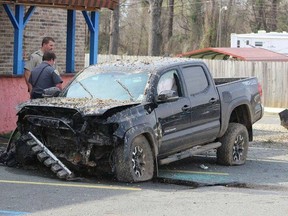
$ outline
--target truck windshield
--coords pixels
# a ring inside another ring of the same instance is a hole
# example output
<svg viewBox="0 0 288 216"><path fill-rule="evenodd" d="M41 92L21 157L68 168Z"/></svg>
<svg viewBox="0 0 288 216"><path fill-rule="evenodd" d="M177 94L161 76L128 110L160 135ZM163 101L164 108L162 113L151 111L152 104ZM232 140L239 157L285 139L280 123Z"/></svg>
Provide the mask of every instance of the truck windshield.
<svg viewBox="0 0 288 216"><path fill-rule="evenodd" d="M129 100L135 102L141 102L143 98L144 94L144 90L146 86L148 77L148 73L143 72L139 73L112 72L98 73L92 73L85 74L84 70L80 75L75 78L66 89L63 96L71 98L88 98L107 99L123 101Z"/></svg>

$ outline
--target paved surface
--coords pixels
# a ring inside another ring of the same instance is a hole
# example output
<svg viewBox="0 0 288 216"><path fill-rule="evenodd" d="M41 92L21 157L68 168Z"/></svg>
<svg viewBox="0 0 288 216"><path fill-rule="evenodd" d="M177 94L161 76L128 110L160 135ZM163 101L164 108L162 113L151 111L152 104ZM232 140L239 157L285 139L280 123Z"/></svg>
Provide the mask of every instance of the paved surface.
<svg viewBox="0 0 288 216"><path fill-rule="evenodd" d="M50 171L46 173L38 170L27 170L0 166L0 216L9 216L24 215L28 212L36 216L44 216L101 215L105 216L120 215L126 216L133 215L158 215L191 215L191 211L196 215L232 215L236 216L249 215L270 216L287 215L288 209L288 181L287 177L288 165L287 130L282 130L278 127L271 127L271 124L279 126L279 119L277 115L271 114L260 120L255 127L255 140L252 144L248 154L248 160L244 166L236 166L232 167L218 166L215 162L215 152L211 151L199 157L190 158L160 167L160 175L158 179L140 184L125 184L117 182L110 177L106 179L86 179L76 182L60 181ZM9 139L0 137L3 148ZM164 183L177 183L175 184L162 184Z"/></svg>
<svg viewBox="0 0 288 216"><path fill-rule="evenodd" d="M247 187L259 187L260 184L263 187L272 187L270 186L284 187L288 188L288 184L286 180L286 173L288 173L288 150L287 146L280 146L272 145L273 148L261 145L267 140L260 140L261 143L260 147L256 144L250 146L248 153L248 159L245 166L228 167L222 166L216 164L216 151L213 150L198 157L189 158L160 167L159 172L158 179L164 182L195 186L195 187L211 185L241 185ZM275 109L269 108L265 110L265 116L260 121L256 123L254 135L257 136L261 132L260 137L263 138L266 136L266 132L263 133L263 129L268 126L269 134L273 133L271 125L276 125L277 127L281 127L279 118L277 114L283 109ZM0 136L0 144L2 148L7 145L8 139ZM281 135L276 127L276 136ZM286 137L286 130L283 132ZM247 170L249 170L249 174L247 174ZM269 172L269 177L266 176Z"/></svg>
<svg viewBox="0 0 288 216"><path fill-rule="evenodd" d="M215 163L215 151L211 151L206 153L198 158L196 157L186 159L172 164L173 165L161 166L159 174L159 178L166 181L168 180L184 184L188 184L205 185L230 184L234 182L249 182L248 179L243 178L243 175L240 176L236 174L241 172L241 166L231 169L231 172L227 172L227 167L219 166ZM248 162L247 162L243 172L247 171L247 166L251 166L251 170L255 169L259 171L262 163L264 171L270 162L275 162L279 163L278 167L284 166L288 166L286 159L288 156L287 148L281 149L273 149L268 152L266 147L253 146L249 148L248 158ZM278 113L285 109L279 108L265 108L265 115L258 123L257 121L255 129L257 135L257 125L268 125L280 125L280 121L278 115ZM7 146L9 138L0 135L0 149L4 150ZM278 155L277 151L283 156L281 158L274 158L273 155ZM258 161L258 167L254 167L252 161ZM263 129L263 126L260 128ZM277 175L278 179L279 175Z"/></svg>

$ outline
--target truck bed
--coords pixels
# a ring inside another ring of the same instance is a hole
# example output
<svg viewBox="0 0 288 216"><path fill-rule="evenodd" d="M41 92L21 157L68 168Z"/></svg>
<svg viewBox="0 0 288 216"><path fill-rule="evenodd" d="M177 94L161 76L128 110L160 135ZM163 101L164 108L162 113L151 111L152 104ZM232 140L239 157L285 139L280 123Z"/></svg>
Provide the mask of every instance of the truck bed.
<svg viewBox="0 0 288 216"><path fill-rule="evenodd" d="M228 78L224 78L220 77L218 78L214 78L214 81L216 85L220 85L233 82L240 81L248 78L249 77L244 77Z"/></svg>
<svg viewBox="0 0 288 216"><path fill-rule="evenodd" d="M237 104L241 105L244 109L245 104L251 108L242 110L249 110L251 113L247 113L251 118L252 124L258 120L263 116L262 107L261 103L254 97L259 97L258 86L258 81L256 77L238 77L234 78L214 78L215 85L218 91L221 103L221 115L222 123L220 133L221 137L228 127L229 121L228 117L232 114L228 112L235 109L233 108L237 107ZM232 103L234 107L230 107Z"/></svg>

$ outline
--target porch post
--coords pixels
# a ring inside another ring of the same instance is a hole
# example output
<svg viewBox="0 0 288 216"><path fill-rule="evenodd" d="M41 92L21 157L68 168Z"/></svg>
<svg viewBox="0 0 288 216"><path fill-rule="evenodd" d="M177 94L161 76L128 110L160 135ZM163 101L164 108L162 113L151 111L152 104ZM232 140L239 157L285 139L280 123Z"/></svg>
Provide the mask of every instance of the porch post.
<svg viewBox="0 0 288 216"><path fill-rule="evenodd" d="M76 21L76 11L74 10L67 10L67 40L66 45L67 49L66 54L66 71L67 73L71 73L75 72L75 39Z"/></svg>

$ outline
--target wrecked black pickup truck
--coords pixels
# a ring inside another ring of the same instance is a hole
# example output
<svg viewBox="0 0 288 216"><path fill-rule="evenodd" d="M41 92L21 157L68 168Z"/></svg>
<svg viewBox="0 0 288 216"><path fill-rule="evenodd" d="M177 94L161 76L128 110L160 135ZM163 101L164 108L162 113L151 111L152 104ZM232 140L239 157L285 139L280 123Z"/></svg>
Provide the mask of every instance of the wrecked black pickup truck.
<svg viewBox="0 0 288 216"><path fill-rule="evenodd" d="M25 164L34 157L49 167L62 179L78 172L85 171L95 174L104 167L120 181L129 182L147 181L157 176L158 166L213 149L217 149L217 163L224 165L239 165L245 163L249 142L253 137L252 125L263 116L261 101L261 87L255 77L249 78L225 78L213 79L205 63L195 60L170 58L154 61L121 61L90 66L79 72L57 97L37 99L26 102L19 107L17 127L18 133L16 144L16 157L19 163Z"/></svg>

